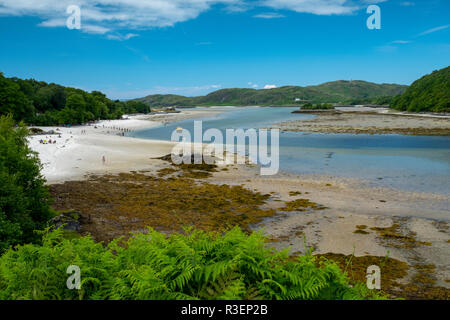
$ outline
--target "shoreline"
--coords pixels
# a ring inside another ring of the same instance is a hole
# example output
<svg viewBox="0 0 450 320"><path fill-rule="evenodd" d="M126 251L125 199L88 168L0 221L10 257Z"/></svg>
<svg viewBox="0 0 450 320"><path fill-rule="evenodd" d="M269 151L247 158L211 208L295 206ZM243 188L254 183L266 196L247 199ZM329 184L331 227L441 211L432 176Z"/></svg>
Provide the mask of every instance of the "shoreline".
<svg viewBox="0 0 450 320"><path fill-rule="evenodd" d="M82 125L70 127L36 127L47 132L53 130L55 134L42 134L30 136L28 140L32 150L38 153L43 166L42 173L46 179L48 184L52 184L72 180L79 180L90 174L99 174L118 173L145 169L153 166L151 159L163 156L171 152L174 143L167 141L144 139L118 135L125 129L129 132L156 127L168 122L180 121L192 118L213 116L222 112L215 110L185 110L179 113L175 113L151 115L139 115L131 116L127 119L113 120L103 120L91 125ZM40 140L57 141L51 144L42 144ZM105 163L101 160L105 157Z"/></svg>
<svg viewBox="0 0 450 320"><path fill-rule="evenodd" d="M387 256L414 265L418 263L435 266L436 285L450 289L450 253L448 243L449 205L448 197L439 194L410 192L381 187L365 186L357 179L320 175L302 175L283 172L271 177L261 177L257 165L231 165L213 173L212 177L198 180L217 185L242 186L249 190L271 195L265 207L277 210L287 202L299 199L307 199L327 208L302 212L279 212L254 226L255 230L263 227L265 234L272 238L271 246L280 249L291 247L291 252L305 253L305 243L308 248L313 248L315 254L335 253L359 257L368 256ZM110 126L136 130L160 126L163 122L154 120L154 116L136 116L126 120L103 121L93 126L82 126L70 128L60 128L61 138L55 136L56 144L39 144L40 135L31 137L30 146L39 153L44 167L42 172L50 185L73 180L84 180L90 175L103 175L142 171L157 175L159 170L171 167L166 161L155 159L170 153L174 143L165 141L141 139L119 136ZM391 247L376 229L390 228L397 225L404 235L398 235L400 240L410 234L417 246L413 248ZM163 115L165 121L179 121L186 117L211 116L206 109L195 113ZM102 165L102 155L106 155L106 164ZM364 231L356 232L358 227L364 227Z"/></svg>

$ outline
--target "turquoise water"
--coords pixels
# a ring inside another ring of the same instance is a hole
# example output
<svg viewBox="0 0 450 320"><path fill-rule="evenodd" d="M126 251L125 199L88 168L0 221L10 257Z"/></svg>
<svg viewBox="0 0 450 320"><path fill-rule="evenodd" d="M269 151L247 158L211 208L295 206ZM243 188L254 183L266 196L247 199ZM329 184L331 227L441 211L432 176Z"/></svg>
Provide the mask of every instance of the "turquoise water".
<svg viewBox="0 0 450 320"><path fill-rule="evenodd" d="M280 133L280 170L303 174L321 174L362 179L369 185L393 187L404 190L450 194L450 137L437 137L390 135L319 134L295 133ZM261 108L249 107L226 109L227 112L207 118L203 118L203 130L210 128L216 128L222 130L229 128L264 128L283 121L312 119L313 115L297 114L290 113L297 108ZM180 126L193 132L193 126L194 118L150 129L134 132L131 136L150 139L169 140L173 131Z"/></svg>

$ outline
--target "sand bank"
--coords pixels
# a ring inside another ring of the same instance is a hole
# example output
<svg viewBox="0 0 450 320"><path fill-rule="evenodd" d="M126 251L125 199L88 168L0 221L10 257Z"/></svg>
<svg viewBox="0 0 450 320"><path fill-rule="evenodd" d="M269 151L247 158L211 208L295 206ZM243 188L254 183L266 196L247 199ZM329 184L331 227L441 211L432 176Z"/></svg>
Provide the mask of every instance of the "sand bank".
<svg viewBox="0 0 450 320"><path fill-rule="evenodd" d="M305 132L330 133L374 134L395 134L418 135L437 135L450 136L450 117L446 116L424 115L420 114L416 115L390 112L386 109L373 110L373 108L339 108L340 113L330 112L317 113L317 117L310 120L302 120L288 121L278 124L273 127L279 127L282 131Z"/></svg>

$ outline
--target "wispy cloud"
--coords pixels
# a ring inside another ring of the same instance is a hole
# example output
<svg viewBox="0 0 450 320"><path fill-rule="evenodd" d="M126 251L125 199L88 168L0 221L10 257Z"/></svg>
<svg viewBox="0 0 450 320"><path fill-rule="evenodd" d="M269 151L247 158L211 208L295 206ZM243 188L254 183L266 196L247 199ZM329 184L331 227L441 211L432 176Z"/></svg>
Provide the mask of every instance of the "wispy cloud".
<svg viewBox="0 0 450 320"><path fill-rule="evenodd" d="M444 25L442 26L436 27L425 31L417 35L418 36L422 36L436 32L442 30L446 29L450 27L450 25Z"/></svg>
<svg viewBox="0 0 450 320"><path fill-rule="evenodd" d="M268 7L279 10L289 10L301 13L307 13L319 15L341 15L350 14L358 10L367 5L368 1L364 0L356 0L352 1L348 0L262 0L261 4ZM387 1L385 0L371 0L370 3L372 4Z"/></svg>
<svg viewBox="0 0 450 320"><path fill-rule="evenodd" d="M0 16L36 16L44 20L39 26L48 27L65 27L68 16L65 11L69 5L78 5L81 9L81 31L92 33L106 33L116 30L139 30L160 27L172 26L176 23L194 19L200 14L208 10L215 4L230 5L237 5L244 0L0 0ZM110 39L118 41L118 37L113 35ZM122 41L124 38L119 37Z"/></svg>
<svg viewBox="0 0 450 320"><path fill-rule="evenodd" d="M43 20L39 25L45 27L64 27L67 18L66 9L69 5L78 5L81 9L81 31L90 33L107 34L107 39L124 41L133 37L126 37L135 33L124 33L133 30L140 30L158 27L167 27L182 22L197 18L200 14L209 10L216 5L220 5L229 12L240 12L256 8L264 9L285 10L320 15L341 15L350 14L368 5L368 0L224 0L0 0L0 16L36 16ZM275 12L258 14L254 17L267 19L282 18L282 14ZM387 0L370 0L370 4L382 2ZM117 35L118 30L123 32L126 36Z"/></svg>
<svg viewBox="0 0 450 320"><path fill-rule="evenodd" d="M264 87L264 89L272 89L277 88L277 86L273 84L266 84Z"/></svg>
<svg viewBox="0 0 450 320"><path fill-rule="evenodd" d="M126 48L137 55L137 56L141 57L144 61L149 62L150 62L150 58L146 54L135 48L131 47L127 45L123 46Z"/></svg>
<svg viewBox="0 0 450 320"><path fill-rule="evenodd" d="M133 33L129 33L127 34L109 34L108 33L107 38L111 40L123 41L128 40L135 37L137 37L140 35Z"/></svg>
<svg viewBox="0 0 450 320"><path fill-rule="evenodd" d="M198 42L194 44L197 46L208 46L213 44L213 42L205 41L203 42Z"/></svg>
<svg viewBox="0 0 450 320"><path fill-rule="evenodd" d="M403 40L397 40L393 41L390 43L395 44L406 44L411 43L411 41Z"/></svg>
<svg viewBox="0 0 450 320"><path fill-rule="evenodd" d="M261 13L253 16L255 18L270 19L281 18L285 17L284 15L277 13Z"/></svg>

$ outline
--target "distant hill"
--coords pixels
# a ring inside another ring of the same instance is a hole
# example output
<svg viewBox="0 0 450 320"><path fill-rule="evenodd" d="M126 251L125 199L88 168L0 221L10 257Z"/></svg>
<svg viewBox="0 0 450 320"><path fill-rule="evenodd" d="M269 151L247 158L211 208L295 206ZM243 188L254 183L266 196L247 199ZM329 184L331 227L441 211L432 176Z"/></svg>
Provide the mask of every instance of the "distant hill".
<svg viewBox="0 0 450 320"><path fill-rule="evenodd" d="M191 97L187 97L176 95L152 95L142 98L136 99L136 101L143 102L152 107L185 106L218 106L222 105L245 106L249 105L274 106L298 105L303 101L307 101L313 103L370 103L382 97L392 97L403 93L407 88L407 86L394 84L378 84L362 81L336 81L334 82L328 82L320 85L303 87L295 86L287 86L271 89L241 89L237 88L229 89L224 89L213 92L205 96Z"/></svg>
<svg viewBox="0 0 450 320"><path fill-rule="evenodd" d="M434 112L450 112L450 66L443 69L435 71L432 73L423 77L416 81L408 88L404 94L395 98L392 103L391 107L395 109L404 111L421 112L427 111Z"/></svg>

